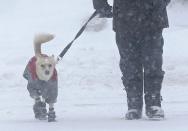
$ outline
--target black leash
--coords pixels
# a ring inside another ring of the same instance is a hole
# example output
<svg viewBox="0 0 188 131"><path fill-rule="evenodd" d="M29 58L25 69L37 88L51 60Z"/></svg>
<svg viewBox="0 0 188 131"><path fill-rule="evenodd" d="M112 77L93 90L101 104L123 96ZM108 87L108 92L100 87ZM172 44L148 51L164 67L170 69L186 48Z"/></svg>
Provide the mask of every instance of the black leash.
<svg viewBox="0 0 188 131"><path fill-rule="evenodd" d="M88 20L82 27L76 35L74 39L67 45L59 55L57 59L57 62L61 60L64 56L66 53L70 48L76 39L82 34L86 27L89 22L97 15L97 11L95 11L90 17Z"/></svg>

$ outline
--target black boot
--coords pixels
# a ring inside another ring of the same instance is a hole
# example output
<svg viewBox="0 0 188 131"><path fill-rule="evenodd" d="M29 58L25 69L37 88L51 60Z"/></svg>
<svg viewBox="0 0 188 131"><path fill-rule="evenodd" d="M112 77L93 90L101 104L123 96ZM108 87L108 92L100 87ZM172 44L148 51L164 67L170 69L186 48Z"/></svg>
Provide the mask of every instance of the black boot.
<svg viewBox="0 0 188 131"><path fill-rule="evenodd" d="M164 119L165 115L164 116L164 111L161 107L161 104L162 98L160 94L161 93L157 93L149 95L147 94L145 95L146 111L146 116L151 119Z"/></svg>
<svg viewBox="0 0 188 131"><path fill-rule="evenodd" d="M131 109L127 111L126 116L125 116L127 120L131 120L140 119L142 116L142 110L135 109Z"/></svg>
<svg viewBox="0 0 188 131"><path fill-rule="evenodd" d="M146 116L147 114L148 118L153 119L164 119L165 115L164 117L164 111L161 107L157 106L150 106L152 107L147 107L146 110Z"/></svg>
<svg viewBox="0 0 188 131"><path fill-rule="evenodd" d="M129 120L140 119L142 118L142 112L143 100L142 101L143 97L140 96L130 97L131 92L130 94L127 94L128 98L127 99L128 106L128 110L125 116L125 118Z"/></svg>
<svg viewBox="0 0 188 131"><path fill-rule="evenodd" d="M47 118L47 112L46 107L46 103L39 101L40 102L36 102L33 107L34 115L35 113L35 118L41 120L46 120Z"/></svg>
<svg viewBox="0 0 188 131"><path fill-rule="evenodd" d="M48 118L48 122L55 122L56 120L55 121L56 116L55 113L54 108L49 108Z"/></svg>

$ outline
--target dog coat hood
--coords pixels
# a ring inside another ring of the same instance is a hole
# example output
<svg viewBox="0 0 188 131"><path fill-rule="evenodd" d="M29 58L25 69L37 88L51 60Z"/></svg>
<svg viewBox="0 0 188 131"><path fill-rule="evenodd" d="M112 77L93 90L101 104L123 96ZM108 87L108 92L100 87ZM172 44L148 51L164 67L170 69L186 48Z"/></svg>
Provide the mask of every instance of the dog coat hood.
<svg viewBox="0 0 188 131"><path fill-rule="evenodd" d="M36 62L37 58L35 56L31 58L27 65L23 75L25 79L27 79L28 81L29 77L28 79L28 74L27 74L28 72L31 76L32 80L38 80L37 74L36 71ZM55 68L52 76L50 80L55 80L53 81L57 80L57 72ZM44 57L47 57L45 54Z"/></svg>

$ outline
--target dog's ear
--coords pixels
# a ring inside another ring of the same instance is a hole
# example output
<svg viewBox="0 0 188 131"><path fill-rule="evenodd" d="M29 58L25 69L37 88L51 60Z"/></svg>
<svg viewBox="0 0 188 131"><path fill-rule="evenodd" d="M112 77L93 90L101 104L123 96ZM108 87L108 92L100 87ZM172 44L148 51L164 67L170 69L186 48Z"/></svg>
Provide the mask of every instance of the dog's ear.
<svg viewBox="0 0 188 131"><path fill-rule="evenodd" d="M41 56L38 54L35 55L37 62L39 60Z"/></svg>
<svg viewBox="0 0 188 131"><path fill-rule="evenodd" d="M53 55L49 57L51 58L49 59L51 59L55 60L55 56Z"/></svg>
<svg viewBox="0 0 188 131"><path fill-rule="evenodd" d="M52 62L55 63L55 59L54 55L53 55L49 57Z"/></svg>
<svg viewBox="0 0 188 131"><path fill-rule="evenodd" d="M41 54L35 54L35 57L38 58L42 58Z"/></svg>

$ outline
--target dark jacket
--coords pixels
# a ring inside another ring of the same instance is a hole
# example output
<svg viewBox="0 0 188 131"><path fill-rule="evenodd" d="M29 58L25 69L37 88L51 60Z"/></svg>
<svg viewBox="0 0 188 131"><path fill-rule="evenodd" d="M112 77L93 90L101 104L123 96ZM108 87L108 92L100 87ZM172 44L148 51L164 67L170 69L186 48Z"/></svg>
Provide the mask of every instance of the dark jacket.
<svg viewBox="0 0 188 131"><path fill-rule="evenodd" d="M115 31L136 30L140 30L141 28L146 29L161 29L166 28L169 26L167 14L166 7L170 1L171 0L114 0L113 11L113 28Z"/></svg>

